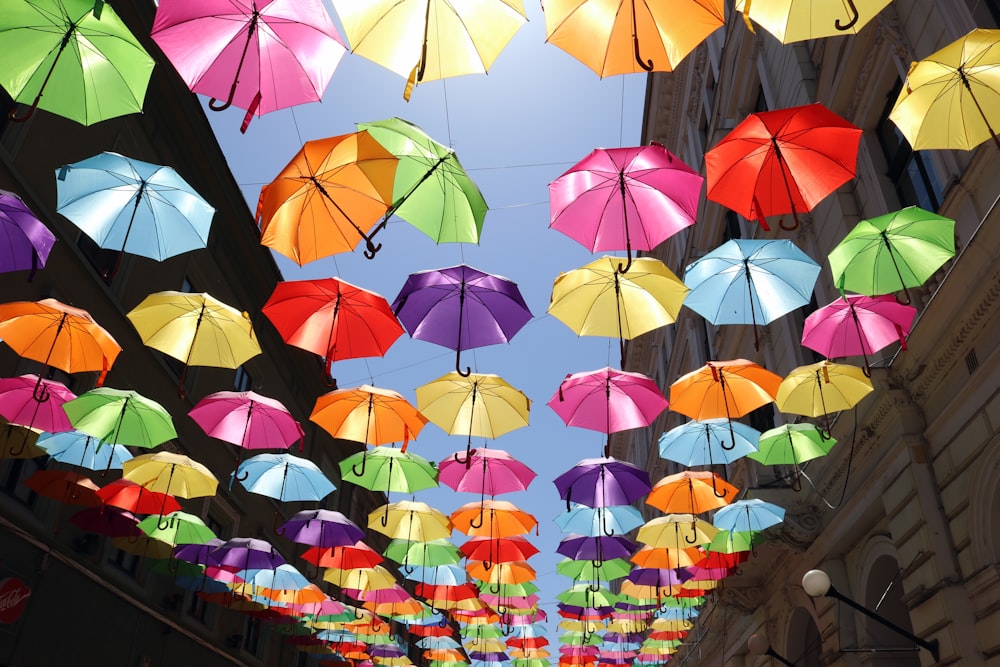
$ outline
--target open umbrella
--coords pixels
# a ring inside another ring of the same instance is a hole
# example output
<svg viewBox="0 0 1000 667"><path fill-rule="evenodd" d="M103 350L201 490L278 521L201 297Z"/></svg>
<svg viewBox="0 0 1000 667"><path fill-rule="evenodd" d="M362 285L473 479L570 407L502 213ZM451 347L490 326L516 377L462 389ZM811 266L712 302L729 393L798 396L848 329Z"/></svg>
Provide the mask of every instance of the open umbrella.
<svg viewBox="0 0 1000 667"><path fill-rule="evenodd" d="M147 490L164 494L164 508L159 512L161 516L165 515L166 496L186 498L214 496L216 492L218 481L208 468L187 456L166 451L136 456L123 464L123 478L141 485Z"/></svg>
<svg viewBox="0 0 1000 667"><path fill-rule="evenodd" d="M109 5L92 0L17 0L6 4L0 22L0 52L5 53L5 64L0 75L0 83L15 101L31 105L24 116L9 115L13 120L22 121L31 116L38 107L87 126L106 119L141 111L154 61Z"/></svg>
<svg viewBox="0 0 1000 667"><path fill-rule="evenodd" d="M837 441L814 425L809 423L800 423L796 424L786 424L761 433L759 444L759 451L750 453L747 457L765 465L793 465L796 474L794 485L796 489L800 486L799 465L804 462L824 456L830 451Z"/></svg>
<svg viewBox="0 0 1000 667"><path fill-rule="evenodd" d="M999 149L1000 142L995 129L1000 121L996 106L1000 100L1000 79L996 71L1000 61L1000 30L976 29L920 61L911 63L905 82L889 116L914 149L950 149L971 150L990 138Z"/></svg>
<svg viewBox="0 0 1000 667"><path fill-rule="evenodd" d="M424 541L450 537L452 527L448 517L425 503L417 501L400 501L395 503L387 504L385 508L379 507L370 513L368 519L368 527L393 539L402 539Z"/></svg>
<svg viewBox="0 0 1000 667"><path fill-rule="evenodd" d="M142 531L138 526L140 519L130 512L113 506L95 506L86 508L75 513L70 519L71 523L88 532L114 538L121 537L135 539L141 535Z"/></svg>
<svg viewBox="0 0 1000 667"><path fill-rule="evenodd" d="M946 262L955 255L954 220L911 206L898 211L859 222L829 254L829 261L835 285L842 291L848 290L871 296L893 293L902 290L908 303L909 297L907 288L921 286Z"/></svg>
<svg viewBox="0 0 1000 667"><path fill-rule="evenodd" d="M699 514L723 507L734 500L739 490L734 486L722 480L716 473L705 471L694 471L687 470L665 477L656 483L646 499L646 503L668 514Z"/></svg>
<svg viewBox="0 0 1000 667"><path fill-rule="evenodd" d="M779 506L757 499L748 499L737 501L726 507L719 510L713 517L713 525L720 530L727 530L733 533L759 532L779 523L784 520L785 510Z"/></svg>
<svg viewBox="0 0 1000 667"><path fill-rule="evenodd" d="M148 489L138 483L122 478L109 483L99 489L96 494L104 504L126 510L136 514L148 514L153 515L167 514L181 510L181 506L173 496Z"/></svg>
<svg viewBox="0 0 1000 667"><path fill-rule="evenodd" d="M380 563L385 559L361 540L353 544L322 548L314 546L306 550L302 555L303 559L320 567L328 568L349 569L360 567L371 567ZM314 534L307 524L307 532L301 537L295 534L295 539L312 539L319 536ZM285 534L290 536L290 531L285 528Z"/></svg>
<svg viewBox="0 0 1000 667"><path fill-rule="evenodd" d="M64 432L42 434L36 443L54 460L92 470L102 470L121 469L124 462L131 459L132 455L125 446L113 444L101 445L99 438L74 430Z"/></svg>
<svg viewBox="0 0 1000 667"><path fill-rule="evenodd" d="M181 511L177 511L161 516L149 516L138 523L138 528L149 537L168 544L172 547L184 544L204 544L217 537L214 533L204 522L200 517ZM173 556L172 548L169 555Z"/></svg>
<svg viewBox="0 0 1000 667"><path fill-rule="evenodd" d="M461 370L460 357L461 350L508 342L531 319L532 315L516 284L505 277L486 273L465 264L410 274L393 303L392 310L406 328L412 338L431 342L456 351L456 372L467 378L472 369Z"/></svg>
<svg viewBox="0 0 1000 667"><path fill-rule="evenodd" d="M437 470L431 462L415 454L390 447L378 447L373 450L356 453L342 460L339 464L343 481L350 482L371 490L410 493L424 489L436 487L438 474Z"/></svg>
<svg viewBox="0 0 1000 667"><path fill-rule="evenodd" d="M130 390L122 390L99 386L62 405L73 427L79 431L98 438L100 447L106 444L116 444L150 448L177 437L170 414L160 404Z"/></svg>
<svg viewBox="0 0 1000 667"><path fill-rule="evenodd" d="M602 507L631 504L650 491L649 476L647 472L630 463L610 457L583 459L553 481L562 499L566 501L568 510L573 502L593 507Z"/></svg>
<svg viewBox="0 0 1000 667"><path fill-rule="evenodd" d="M757 443L760 436L759 431L739 422L732 422L728 417L686 422L660 435L658 442L659 453L662 458L673 461L685 466L716 465L727 464L757 451Z"/></svg>
<svg viewBox="0 0 1000 667"><path fill-rule="evenodd" d="M592 508L578 503L571 503L571 508L555 517L554 521L563 532L592 536L596 536L604 534L626 534L643 524L645 520L637 509L629 505L622 505Z"/></svg>
<svg viewBox="0 0 1000 667"><path fill-rule="evenodd" d="M829 414L853 408L863 398L874 390L872 383L859 367L843 364L838 364L825 360L819 363L799 367L791 371L782 381L776 394L775 401L779 411L813 417L827 416L825 435L830 433Z"/></svg>
<svg viewBox="0 0 1000 667"><path fill-rule="evenodd" d="M23 482L25 486L39 495L57 500L59 502L87 507L99 507L103 501L98 495L99 487L88 477L80 473L63 470L48 470L42 469L36 471Z"/></svg>
<svg viewBox="0 0 1000 667"><path fill-rule="evenodd" d="M848 34L856 34L889 4L890 0L736 0L735 10L743 12L746 23L753 30L751 20L765 29L783 44Z"/></svg>
<svg viewBox="0 0 1000 667"><path fill-rule="evenodd" d="M869 374L868 356L896 342L905 350L907 337L917 312L913 306L898 303L892 296L884 295L871 297L860 295L845 295L810 314L803 323L802 344L830 358L860 355L864 358L863 370Z"/></svg>
<svg viewBox="0 0 1000 667"><path fill-rule="evenodd" d="M669 5L631 0L547 0L544 6L547 41L575 57L600 76L658 71L671 71L710 34L725 23L723 0L682 0Z"/></svg>
<svg viewBox="0 0 1000 667"><path fill-rule="evenodd" d="M32 374L0 379L0 415L10 424L18 425L53 433L69 431L72 427L61 405L77 397L66 386L56 380L48 380Z"/></svg>
<svg viewBox="0 0 1000 667"><path fill-rule="evenodd" d="M79 162L63 166L56 171L57 197L57 211L76 225L100 247L120 252L114 269L104 276L108 280L116 273L125 252L136 254L159 261L196 249L205 248L215 210L198 193L171 168L134 159L112 152L104 152Z"/></svg>
<svg viewBox="0 0 1000 667"><path fill-rule="evenodd" d="M406 443L420 433L428 420L398 392L366 385L355 388L336 390L320 396L316 401L310 420L319 425L333 437L373 445L383 445L399 442L405 443L402 450L406 450Z"/></svg>
<svg viewBox="0 0 1000 667"><path fill-rule="evenodd" d="M208 107L219 112L233 104L247 111L240 131L245 131L253 116L304 103L319 101L346 49L321 0L209 0L193 5L183 0L160 0L151 35L192 91L213 97Z"/></svg>
<svg viewBox="0 0 1000 667"><path fill-rule="evenodd" d="M690 264L685 270L685 283L691 290L683 303L715 325L734 324L752 324L754 328L755 348L759 347L756 324L767 324L796 308L809 304L820 266L788 239L732 239Z"/></svg>
<svg viewBox="0 0 1000 667"><path fill-rule="evenodd" d="M273 498L282 502L295 501L320 501L336 488L311 460L284 454L259 454L242 462L233 475L248 491ZM275 524L279 517L275 514Z"/></svg>
<svg viewBox="0 0 1000 667"><path fill-rule="evenodd" d="M447 457L439 463L439 481L457 491L493 496L500 494L526 490L536 475L534 471L505 451L485 448L471 449L469 454L470 460L467 465L458 458L459 453Z"/></svg>
<svg viewBox="0 0 1000 667"><path fill-rule="evenodd" d="M648 146L630 148L596 149L550 184L550 227L563 233L595 252L627 250L629 264L618 269L625 273L631 265L633 249L648 251L695 222L703 178L660 144L654 143Z"/></svg>
<svg viewBox="0 0 1000 667"><path fill-rule="evenodd" d="M10 272L30 269L29 281L33 278L36 271L44 267L52 247L56 240L52 233L30 210L19 196L5 190L0 190L0 272Z"/></svg>
<svg viewBox="0 0 1000 667"><path fill-rule="evenodd" d="M485 536L493 538L500 538L526 534L537 526L537 519L531 514L506 501L487 499L466 504L451 513L451 521L455 529L471 536Z"/></svg>
<svg viewBox="0 0 1000 667"><path fill-rule="evenodd" d="M368 236L369 240L388 223L389 218L394 214L410 223L436 242L478 243L488 206L478 188L461 165L454 151L436 141L415 125L397 117L384 120L357 124L358 130L366 130L384 147L399 159L393 190L393 203L381 222ZM378 243L374 248L364 252L370 260L381 247Z"/></svg>
<svg viewBox="0 0 1000 667"><path fill-rule="evenodd" d="M862 131L817 102L810 105L750 114L705 155L708 199L719 202L749 219L755 218L767 230L766 217L792 213L794 225L787 225L781 220L781 228L791 230L798 226L798 212L810 212L815 205L855 175L857 153Z"/></svg>
<svg viewBox="0 0 1000 667"><path fill-rule="evenodd" d="M721 527L699 519L691 514L670 514L650 520L637 532L636 540L656 549L664 549L681 550L710 543L712 539ZM723 511L728 508L723 508L717 512L716 516Z"/></svg>

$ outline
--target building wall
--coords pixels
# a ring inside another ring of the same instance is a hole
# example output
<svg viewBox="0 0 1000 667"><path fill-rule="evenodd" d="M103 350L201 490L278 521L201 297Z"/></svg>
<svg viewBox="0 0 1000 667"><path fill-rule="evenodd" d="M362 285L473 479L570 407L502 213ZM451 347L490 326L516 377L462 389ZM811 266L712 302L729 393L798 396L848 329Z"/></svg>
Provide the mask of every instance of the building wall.
<svg viewBox="0 0 1000 667"><path fill-rule="evenodd" d="M877 389L852 412L837 415L832 432L839 442L829 456L809 463L802 491L792 489L786 471L741 460L724 472L752 496L786 507L786 521L738 576L731 577L707 606L685 647L673 658L681 664L765 665L771 659L747 654L746 641L754 632L767 636L776 651L800 665L883 665L932 664L931 654L886 631L831 598L810 599L799 585L803 574L814 567L826 570L839 591L881 613L924 638L941 642L941 664L1000 665L1000 563L998 408L997 310L994 304L1000 293L996 260L1000 237L996 173L1000 152L989 142L972 151L923 151L902 164L936 174L928 190L938 196L933 208L956 221L958 255L911 297L920 314L905 351L890 349L877 360L872 379ZM745 238L790 238L823 267L814 295L820 306L837 298L825 256L858 221L920 202L905 178L893 180L893 155L879 138L880 121L911 61L927 56L976 27L996 27L995 3L955 0L894 2L859 34L784 46L760 28L752 35L727 1L728 22L674 72L650 75L643 141L658 141L704 174L704 153L750 112L820 102L864 130L856 177L801 218L798 231L764 230L755 222L727 217L723 206L703 201L697 223L653 252L681 277L685 267L735 233ZM762 328L760 350L755 350L750 326L714 327L686 308L672 329L652 333L629 344L627 367L656 377L663 387L710 359L748 358L781 375L815 359L799 343L805 308ZM677 468L658 457L655 438L686 419L669 411L648 431L615 435L615 455L644 464L656 480ZM797 418L773 413L775 426Z"/></svg>

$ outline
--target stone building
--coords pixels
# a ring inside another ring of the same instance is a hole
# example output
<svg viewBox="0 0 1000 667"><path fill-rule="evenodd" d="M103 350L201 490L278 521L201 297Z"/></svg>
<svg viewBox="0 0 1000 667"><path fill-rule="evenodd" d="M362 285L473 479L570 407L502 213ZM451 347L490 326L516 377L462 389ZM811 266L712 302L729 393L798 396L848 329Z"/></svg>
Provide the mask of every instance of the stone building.
<svg viewBox="0 0 1000 667"><path fill-rule="evenodd" d="M836 590L922 638L940 643L940 664L1000 665L1000 424L998 326L1000 224L997 147L988 142L971 151L913 151L887 117L911 64L979 27L996 29L1000 16L997 0L901 0L892 3L858 34L784 45L760 28L753 35L727 1L727 23L673 72L651 74L647 89L643 142L659 142L704 174L704 154L751 112L819 102L864 130L855 177L801 219L801 228L789 234L773 226L770 232L712 202L703 202L697 223L653 252L683 278L684 267L730 238L790 238L823 267L811 305L761 328L761 348L755 352L751 326L713 326L686 308L675 325L630 342L625 368L653 376L662 387L709 360L748 358L783 376L795 367L818 360L800 342L804 315L838 297L825 257L858 221L915 204L956 220L957 255L911 298L920 311L905 351L889 348L873 366L874 391L855 410L837 415L831 432L839 441L827 457L807 463L801 491L794 490L788 469L766 468L745 459L730 465L727 477L748 494L786 507L786 523L768 533L770 541L709 600L689 638L670 662L695 665L776 665L747 651L747 641L754 633L768 638L773 651L797 665L932 665L932 654L830 597L809 598L800 584L804 573L816 567L829 573ZM650 429L615 435L613 452L648 469L655 480L678 469L656 453L657 436L687 419L667 411ZM798 419L769 407L751 414L748 421L759 430Z"/></svg>

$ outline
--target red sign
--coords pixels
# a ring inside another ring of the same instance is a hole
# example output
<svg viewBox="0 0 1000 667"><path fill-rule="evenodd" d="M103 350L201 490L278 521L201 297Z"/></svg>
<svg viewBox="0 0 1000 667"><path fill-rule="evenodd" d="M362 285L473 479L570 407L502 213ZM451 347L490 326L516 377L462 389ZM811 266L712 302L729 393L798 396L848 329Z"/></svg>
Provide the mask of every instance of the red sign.
<svg viewBox="0 0 1000 667"><path fill-rule="evenodd" d="M14 578L5 578L0 581L0 624L10 624L16 622L24 612L27 600L31 594L31 589L21 580Z"/></svg>

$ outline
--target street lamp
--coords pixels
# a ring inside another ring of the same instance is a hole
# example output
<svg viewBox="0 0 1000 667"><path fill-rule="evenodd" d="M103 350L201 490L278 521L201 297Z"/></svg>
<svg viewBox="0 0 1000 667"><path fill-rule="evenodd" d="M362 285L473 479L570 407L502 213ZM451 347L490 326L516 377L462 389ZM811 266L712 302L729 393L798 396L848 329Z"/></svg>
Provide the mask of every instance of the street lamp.
<svg viewBox="0 0 1000 667"><path fill-rule="evenodd" d="M766 638L758 634L754 634L748 639L747 646L750 653L756 655L766 655L781 663L790 667L795 667L795 663L790 661L781 655L775 652Z"/></svg>
<svg viewBox="0 0 1000 667"><path fill-rule="evenodd" d="M937 639L927 641L916 636L847 597L842 594L832 586L830 578L824 571L815 569L806 572L802 579L802 586L806 593L812 597L820 597L827 596L837 599L902 636L911 640L921 647L929 651L937 663L939 659L939 643Z"/></svg>

